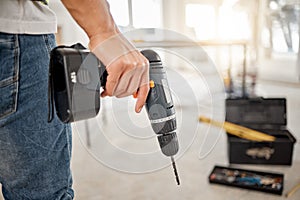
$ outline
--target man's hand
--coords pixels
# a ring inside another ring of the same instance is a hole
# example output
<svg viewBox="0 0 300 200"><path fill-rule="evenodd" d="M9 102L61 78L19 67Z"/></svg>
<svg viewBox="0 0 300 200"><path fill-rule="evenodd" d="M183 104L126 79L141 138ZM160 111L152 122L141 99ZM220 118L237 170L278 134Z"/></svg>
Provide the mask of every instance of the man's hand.
<svg viewBox="0 0 300 200"><path fill-rule="evenodd" d="M106 0L61 0L77 23L84 29L90 39L89 47L92 51L104 64L108 73L106 87L101 96L110 96L123 97L131 95L138 91L137 100L135 108L135 112L140 112L146 100L149 90L149 64L147 59L139 52L135 48L119 31L110 13L108 4Z"/></svg>
<svg viewBox="0 0 300 200"><path fill-rule="evenodd" d="M105 91L101 95L102 97L106 96L110 96L123 97L131 95L138 91L137 100L135 108L136 113L140 111L145 103L149 90L149 67L148 60L142 55L138 51L134 51L129 53L122 56L105 68L107 69L108 74Z"/></svg>
<svg viewBox="0 0 300 200"><path fill-rule="evenodd" d="M108 74L107 80L104 92L100 95L103 97L108 96L115 96L119 98L132 95L138 91L137 100L135 108L136 113L140 111L145 103L149 90L149 63L147 59L126 39L121 34L117 34L103 41L103 37L100 35L91 39L90 42L90 48L95 55L101 60L106 67ZM97 46L93 48L94 44L98 44Z"/></svg>
<svg viewBox="0 0 300 200"><path fill-rule="evenodd" d="M149 63L147 59L121 34L118 34L104 40L103 36L99 35L95 37L91 38L89 46L92 51L102 62L106 67L108 74L107 80L104 92L100 95L103 97L108 96L115 96L119 98L131 95L138 92L136 105L134 110L139 113L145 103L149 90ZM96 43L97 47L94 47Z"/></svg>

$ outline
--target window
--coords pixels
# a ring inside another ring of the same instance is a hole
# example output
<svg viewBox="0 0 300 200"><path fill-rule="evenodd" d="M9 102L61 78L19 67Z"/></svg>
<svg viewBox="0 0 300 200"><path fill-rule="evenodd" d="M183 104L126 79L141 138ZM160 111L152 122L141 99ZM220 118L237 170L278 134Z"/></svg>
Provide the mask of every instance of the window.
<svg viewBox="0 0 300 200"><path fill-rule="evenodd" d="M297 52L299 43L299 39L298 34L299 34L298 29L298 25L294 23L286 22L284 18L283 20L278 21L276 20L272 21L272 29L271 27L272 34L272 38L273 50L276 52Z"/></svg>
<svg viewBox="0 0 300 200"><path fill-rule="evenodd" d="M117 24L117 25L126 27L127 26L138 28L157 28L162 27L162 0L107 0L110 4L112 14ZM132 19L132 22L129 21Z"/></svg>
<svg viewBox="0 0 300 200"><path fill-rule="evenodd" d="M232 8L232 6L220 6L218 9L211 5L195 4L186 4L186 25L189 27L194 28L197 39L201 40L214 39L224 39L229 40L246 39L250 39L251 35L250 25L248 15L245 11L237 11Z"/></svg>
<svg viewBox="0 0 300 200"><path fill-rule="evenodd" d="M215 29L216 29L215 25L216 23L215 10L213 6L197 4L188 4L187 3L185 13L186 11L186 25L189 27L194 28L197 39L205 40L208 39L213 39L215 36Z"/></svg>
<svg viewBox="0 0 300 200"><path fill-rule="evenodd" d="M108 1L110 5L110 10L117 25L122 26L129 26L129 14L128 1L126 0L108 0Z"/></svg>
<svg viewBox="0 0 300 200"><path fill-rule="evenodd" d="M132 4L133 8L132 10L133 16L133 26L136 28L157 28L162 27L162 4L161 0L132 0Z"/></svg>
<svg viewBox="0 0 300 200"><path fill-rule="evenodd" d="M251 32L249 18L248 13L244 11L240 11L234 10L230 7L225 7L221 6L219 10L218 31L218 37L222 39L233 40L246 39L250 39L251 35Z"/></svg>
<svg viewBox="0 0 300 200"><path fill-rule="evenodd" d="M269 40L271 44L269 45L272 47L273 51L277 52L286 53L286 52L293 53L297 52L299 48L299 21L300 1L273 0L269 0L269 13L270 13L267 17L268 22L266 27L269 31L271 39L267 38L265 40Z"/></svg>

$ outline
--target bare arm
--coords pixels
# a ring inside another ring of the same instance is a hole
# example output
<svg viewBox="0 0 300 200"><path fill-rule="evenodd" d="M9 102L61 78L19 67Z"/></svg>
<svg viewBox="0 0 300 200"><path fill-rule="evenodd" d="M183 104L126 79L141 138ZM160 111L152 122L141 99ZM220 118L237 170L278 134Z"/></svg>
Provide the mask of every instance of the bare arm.
<svg viewBox="0 0 300 200"><path fill-rule="evenodd" d="M119 33L115 25L115 23L110 13L109 9L109 5L106 0L62 0L62 2L67 9L75 20L83 29L86 33L90 39L92 39L97 36L97 37L101 37L104 39L112 36Z"/></svg>
<svg viewBox="0 0 300 200"><path fill-rule="evenodd" d="M102 94L102 96L113 96L120 97L129 96L139 89L135 111L139 112L145 103L149 89L149 64L146 58L136 50L118 30L109 10L109 5L106 0L62 0L62 2L75 20L87 34L90 40L89 47L96 55L107 67L108 75L106 87L105 91Z"/></svg>

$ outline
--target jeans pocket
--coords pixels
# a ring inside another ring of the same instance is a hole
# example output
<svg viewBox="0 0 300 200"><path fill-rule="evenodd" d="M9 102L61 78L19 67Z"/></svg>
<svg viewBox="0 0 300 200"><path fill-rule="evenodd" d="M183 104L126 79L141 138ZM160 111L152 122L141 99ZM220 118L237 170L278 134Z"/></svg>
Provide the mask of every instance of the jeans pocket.
<svg viewBox="0 0 300 200"><path fill-rule="evenodd" d="M13 113L16 112L17 106L18 87L19 69L19 62L18 39L15 35L0 33L0 119L4 118Z"/></svg>

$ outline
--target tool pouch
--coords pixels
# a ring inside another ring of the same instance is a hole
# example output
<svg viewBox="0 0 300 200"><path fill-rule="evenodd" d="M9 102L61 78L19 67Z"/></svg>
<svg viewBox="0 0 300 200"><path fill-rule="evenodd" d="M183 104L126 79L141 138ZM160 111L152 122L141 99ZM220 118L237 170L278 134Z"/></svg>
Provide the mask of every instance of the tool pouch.
<svg viewBox="0 0 300 200"><path fill-rule="evenodd" d="M107 75L103 64L98 60L94 54L78 43L72 46L58 46L51 51L50 58L49 77L48 100L48 119L49 123L53 118L55 112L62 122L67 123L95 117L98 113L100 109L100 89L101 85L105 85Z"/></svg>

